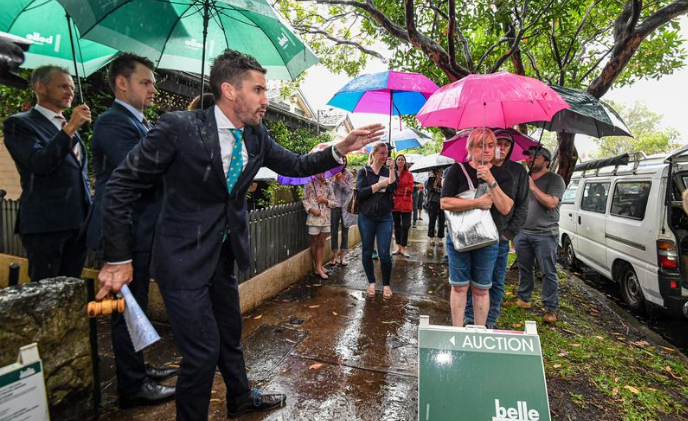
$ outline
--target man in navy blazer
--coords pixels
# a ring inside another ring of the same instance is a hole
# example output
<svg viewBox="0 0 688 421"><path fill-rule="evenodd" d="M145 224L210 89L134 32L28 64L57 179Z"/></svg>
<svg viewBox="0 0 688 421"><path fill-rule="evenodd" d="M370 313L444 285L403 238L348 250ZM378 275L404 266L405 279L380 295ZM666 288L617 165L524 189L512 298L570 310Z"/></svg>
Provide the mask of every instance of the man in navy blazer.
<svg viewBox="0 0 688 421"><path fill-rule="evenodd" d="M127 52L116 57L108 66L108 81L116 99L112 106L96 119L91 145L96 183L94 203L88 226L86 238L88 247L101 252L102 232L102 206L105 187L113 171L124 159L129 152L147 133L150 127L143 114L144 110L151 107L156 93L153 63L147 59ZM174 398L174 388L156 383L174 376L179 370L170 368L158 368L145 364L142 352L135 352L123 315L114 312L111 319L113 347L117 378L117 387L122 407L158 404ZM161 208L162 198L162 183L144 191L134 205L132 232L133 281L128 286L143 311L147 310L150 279L150 255L155 225Z"/></svg>
<svg viewBox="0 0 688 421"><path fill-rule="evenodd" d="M251 389L247 378L240 340L242 327L237 279L234 273L235 261L241 271L248 268L249 259L246 193L260 167L266 166L283 175L305 176L323 172L337 165L345 154L380 138L383 126L377 124L353 131L336 146L314 154L299 156L283 148L269 137L261 122L267 108L265 69L252 57L227 49L214 61L210 74L210 84L217 105L205 110L167 113L114 172L107 187L103 212L105 264L99 275L101 287L97 297L103 297L131 280L132 265L125 263L132 258L131 222L134 202L144 190L153 186L159 179L164 178L163 207L157 224L152 253L152 272L161 290L176 343L183 357L177 386L176 407L178 420L207 420L212 383L218 366L226 385L228 416L233 418L249 412L269 410L284 405L285 395L267 395Z"/></svg>
<svg viewBox="0 0 688 421"><path fill-rule="evenodd" d="M37 105L28 111L10 116L4 123L3 129L5 144L13 159L20 175L22 191L19 201L19 212L15 229L19 234L27 254L29 267L28 273L32 281L61 276L80 277L86 257L86 247L79 233L90 207L91 202L90 189L87 174L87 154L77 131L83 125L91 120L90 110L85 104L75 107L68 122L61 113L70 107L74 96L74 82L66 69L56 66L41 66L33 72L31 81L37 97Z"/></svg>

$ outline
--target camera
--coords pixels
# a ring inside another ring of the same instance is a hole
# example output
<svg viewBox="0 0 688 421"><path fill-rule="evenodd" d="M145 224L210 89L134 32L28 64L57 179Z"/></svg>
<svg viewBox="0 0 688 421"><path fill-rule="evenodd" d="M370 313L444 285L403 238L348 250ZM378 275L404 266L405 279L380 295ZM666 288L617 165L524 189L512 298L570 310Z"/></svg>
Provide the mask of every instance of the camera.
<svg viewBox="0 0 688 421"><path fill-rule="evenodd" d="M0 84L2 84L21 89L25 89L29 87L29 82L18 74L20 65L24 62L24 52L27 51L32 42L26 39L2 32L0 32Z"/></svg>

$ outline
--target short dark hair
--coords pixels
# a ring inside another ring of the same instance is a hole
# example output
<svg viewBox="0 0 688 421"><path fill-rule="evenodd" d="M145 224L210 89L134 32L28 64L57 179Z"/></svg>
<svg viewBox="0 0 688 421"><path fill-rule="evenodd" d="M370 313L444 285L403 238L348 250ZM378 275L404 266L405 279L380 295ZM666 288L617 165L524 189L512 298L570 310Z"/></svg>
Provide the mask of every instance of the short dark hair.
<svg viewBox="0 0 688 421"><path fill-rule="evenodd" d="M221 98L222 92L221 85L226 82L236 87L240 87L248 70L254 70L259 71L264 74L268 71L261 66L257 60L253 57L231 49L226 49L223 53L216 57L211 67L209 78L211 90L216 101Z"/></svg>
<svg viewBox="0 0 688 421"><path fill-rule="evenodd" d="M53 65L46 65L38 67L34 70L31 76L31 84L33 85L39 82L43 84L47 84L52 77L53 73L57 72L65 74L69 74L69 71L64 67Z"/></svg>
<svg viewBox="0 0 688 421"><path fill-rule="evenodd" d="M123 53L115 58L108 66L108 82L113 94L115 91L117 77L122 76L128 80L136 70L136 63L140 64L146 67L152 71L154 71L155 67L152 61L147 58L131 53Z"/></svg>

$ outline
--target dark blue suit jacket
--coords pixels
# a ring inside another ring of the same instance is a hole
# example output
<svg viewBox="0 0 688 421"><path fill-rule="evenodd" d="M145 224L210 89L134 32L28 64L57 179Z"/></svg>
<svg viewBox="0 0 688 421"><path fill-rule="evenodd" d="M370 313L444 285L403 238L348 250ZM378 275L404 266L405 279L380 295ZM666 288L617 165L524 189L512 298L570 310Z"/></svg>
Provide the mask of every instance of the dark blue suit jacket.
<svg viewBox="0 0 688 421"><path fill-rule="evenodd" d="M59 130L44 116L34 108L30 110L10 116L4 123L3 129L6 146L16 164L21 180L22 191L19 201L19 213L15 230L21 234L47 233L73 229L80 229L88 212L91 202L90 188L87 173L87 157L86 150L78 134L70 138L63 130ZM83 159L81 165L71 149L78 142L83 153Z"/></svg>
<svg viewBox="0 0 688 421"><path fill-rule="evenodd" d="M102 205L105 187L116 167L120 165L126 156L140 141L149 131L134 115L116 101L109 109L99 116L94 125L94 132L90 147L92 151L93 166L96 178L94 202L86 233L86 243L88 247L95 250L100 249L102 240ZM135 203L134 207L132 231L133 251L150 251L152 244L155 225L160 212L162 195L162 185L145 191Z"/></svg>
<svg viewBox="0 0 688 421"><path fill-rule="evenodd" d="M132 258L132 241L130 227L132 223L133 204L144 190L153 186L164 176L164 194L162 210L157 225L152 253L152 276L163 286L170 288L192 289L206 285L210 280L221 257L222 241L227 226L231 230L227 241L231 241L233 255L241 271L249 267L248 226L246 208L246 194L252 180L262 165L284 175L305 176L323 172L337 165L330 148L314 154L300 156L283 148L268 136L265 127L245 126L244 137L249 157L248 163L230 195L227 189L221 159L219 136L213 107L206 110L166 113L138 145L129 154L122 165L115 170L106 188L103 211L105 260L112 262L122 261Z"/></svg>

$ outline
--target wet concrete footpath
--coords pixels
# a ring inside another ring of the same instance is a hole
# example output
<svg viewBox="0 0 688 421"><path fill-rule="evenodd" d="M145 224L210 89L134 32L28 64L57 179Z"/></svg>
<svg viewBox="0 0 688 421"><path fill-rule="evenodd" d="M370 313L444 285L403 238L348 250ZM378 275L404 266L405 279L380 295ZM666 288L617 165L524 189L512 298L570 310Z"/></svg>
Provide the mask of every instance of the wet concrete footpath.
<svg viewBox="0 0 688 421"><path fill-rule="evenodd" d="M266 393L275 392L288 394L286 407L270 412L244 416L240 420L414 420L417 412L417 330L420 315L429 315L431 324L450 325L446 265L441 264L445 248L428 245L426 218L415 229L411 228L408 250L412 257L394 256L392 283L394 294L390 299L383 298L379 262L375 262L378 282L375 298L366 298L367 281L360 259L360 245L353 248L347 256L348 266L328 266L330 276L328 280L307 276L279 295L244 316L243 344L249 378ZM100 366L102 393L100 421L174 420L174 402L156 406L121 410L117 406L116 383L108 323L102 322L99 331ZM163 339L145 352L146 360L157 365L175 366L180 361L168 326L156 324ZM227 420L224 382L218 371L214 383L209 420Z"/></svg>
<svg viewBox="0 0 688 421"><path fill-rule="evenodd" d="M353 248L347 258L348 266L331 266L328 281L309 275L244 316L243 344L249 378L267 393L286 393L287 405L275 411L244 416L241 421L274 420L412 421L417 419L417 334L420 315L428 315L433 325L451 325L446 265L441 264L445 249L428 243L426 219L410 232L409 258L393 255L392 298L383 299L378 261L376 267L378 283L376 297L366 298L367 282L360 259L360 245ZM641 325L602 294L589 288L574 276L561 272L560 283L560 320L555 327L538 326L546 362L549 361L548 392L553 419L564 421L586 419L605 421L634 419L686 420L688 401L685 397L688 375L684 357L655 334ZM174 402L120 411L117 405L116 383L108 323L100 321L99 340L102 401L99 421L144 421L175 420ZM527 312L514 306L517 275L516 271L507 273L507 289L498 328L509 330L523 330L523 319L541 322L542 307L538 304ZM158 366L176 366L180 360L168 326L156 324L163 339L145 351L146 360ZM210 407L210 420L226 420L227 416L224 382L217 372ZM652 413L661 409L663 417L633 417L633 401L653 397L636 403ZM598 382L600 366L609 371L608 388ZM676 406L656 406L656 402L675 402Z"/></svg>

